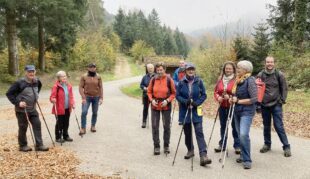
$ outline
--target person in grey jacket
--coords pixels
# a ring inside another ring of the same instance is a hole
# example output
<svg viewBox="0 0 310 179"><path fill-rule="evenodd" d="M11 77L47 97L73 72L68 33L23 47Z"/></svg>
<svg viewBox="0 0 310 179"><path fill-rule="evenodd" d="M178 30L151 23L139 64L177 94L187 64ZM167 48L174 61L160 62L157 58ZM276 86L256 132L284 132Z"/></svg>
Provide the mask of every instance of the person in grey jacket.
<svg viewBox="0 0 310 179"><path fill-rule="evenodd" d="M271 118L273 118L274 127L283 145L284 155L286 157L290 157L291 155L290 145L283 125L283 113L282 106L286 101L288 90L286 80L282 72L281 72L275 68L275 61L273 57L270 56L265 59L265 69L260 72L257 76L259 78L266 84L266 88L262 103L261 104L261 111L263 120L264 130L264 144L260 151L262 153L268 152L271 148Z"/></svg>
<svg viewBox="0 0 310 179"><path fill-rule="evenodd" d="M35 75L36 73L35 66L31 65L27 65L25 68L25 77L18 80L10 87L6 94L11 103L15 105L15 113L17 118L19 130L18 135L19 150L25 152L33 150L27 144L27 139L26 134L28 126L28 122L27 120L26 113L28 114L30 123L31 123L33 129L35 141L35 150L40 151L47 151L50 149L43 145L41 130L41 124L38 113L36 109L36 103L38 99L38 95L42 86L41 82Z"/></svg>

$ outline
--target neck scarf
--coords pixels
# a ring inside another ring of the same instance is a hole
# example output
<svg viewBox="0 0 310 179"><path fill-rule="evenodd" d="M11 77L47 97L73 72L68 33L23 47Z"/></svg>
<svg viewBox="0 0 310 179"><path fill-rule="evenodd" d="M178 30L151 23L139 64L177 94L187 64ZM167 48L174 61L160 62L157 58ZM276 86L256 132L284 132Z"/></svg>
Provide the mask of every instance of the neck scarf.
<svg viewBox="0 0 310 179"><path fill-rule="evenodd" d="M251 73L247 73L243 75L239 77L240 76L237 76L236 81L233 87L232 92L234 95L236 92L237 85L243 83L247 78L251 76Z"/></svg>
<svg viewBox="0 0 310 179"><path fill-rule="evenodd" d="M234 78L234 74L233 74L229 76L223 75L223 76L222 80L224 85L224 90L226 91L228 83L230 83L228 82Z"/></svg>

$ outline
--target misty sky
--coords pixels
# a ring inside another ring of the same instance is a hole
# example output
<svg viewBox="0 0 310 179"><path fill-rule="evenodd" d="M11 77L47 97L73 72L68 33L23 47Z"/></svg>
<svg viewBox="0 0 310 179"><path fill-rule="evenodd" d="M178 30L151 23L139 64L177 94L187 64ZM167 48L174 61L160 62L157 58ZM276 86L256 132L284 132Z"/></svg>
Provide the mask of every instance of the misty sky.
<svg viewBox="0 0 310 179"><path fill-rule="evenodd" d="M261 17L267 16L268 12L266 8L266 4L276 4L276 0L103 0L105 9L112 14L116 14L119 7L123 8L127 11L133 9L142 9L146 13L151 12L152 8L155 8L159 14L162 23L164 23L173 28L177 26L183 31L187 32L203 28L210 27L227 22L236 21L247 16L256 15L263 16Z"/></svg>

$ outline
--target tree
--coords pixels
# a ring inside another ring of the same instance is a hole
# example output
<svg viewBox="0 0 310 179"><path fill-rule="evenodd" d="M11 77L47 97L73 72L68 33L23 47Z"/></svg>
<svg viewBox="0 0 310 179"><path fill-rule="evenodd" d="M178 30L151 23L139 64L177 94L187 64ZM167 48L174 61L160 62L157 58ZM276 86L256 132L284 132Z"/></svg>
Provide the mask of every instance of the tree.
<svg viewBox="0 0 310 179"><path fill-rule="evenodd" d="M166 28L166 26L163 27L164 39L164 48L163 48L165 56L166 55L173 55L177 54L178 48L176 44L176 42L173 35L171 30L170 28Z"/></svg>
<svg viewBox="0 0 310 179"><path fill-rule="evenodd" d="M303 52L303 43L305 40L306 36L307 24L310 23L310 22L307 22L307 6L308 0L295 0L295 15L294 19L293 38L293 42L296 47L296 51L300 52L299 53Z"/></svg>
<svg viewBox="0 0 310 179"><path fill-rule="evenodd" d="M125 38L126 24L126 17L124 12L121 8L118 10L118 14L115 17L115 22L114 20L113 27L114 31L118 34L122 42L121 48L122 50L126 49L126 44L124 44L125 39L126 37Z"/></svg>
<svg viewBox="0 0 310 179"><path fill-rule="evenodd" d="M233 45L232 46L236 54L236 57L238 61L243 60L249 60L250 49L249 48L249 43L247 39L243 38L238 35L233 41Z"/></svg>
<svg viewBox="0 0 310 179"><path fill-rule="evenodd" d="M252 45L251 54L251 61L253 64L253 74L257 74L260 70L265 59L268 55L271 48L269 34L267 33L268 27L265 25L267 24L259 23L255 28L254 26L255 32L256 33L252 34L254 38L254 44Z"/></svg>

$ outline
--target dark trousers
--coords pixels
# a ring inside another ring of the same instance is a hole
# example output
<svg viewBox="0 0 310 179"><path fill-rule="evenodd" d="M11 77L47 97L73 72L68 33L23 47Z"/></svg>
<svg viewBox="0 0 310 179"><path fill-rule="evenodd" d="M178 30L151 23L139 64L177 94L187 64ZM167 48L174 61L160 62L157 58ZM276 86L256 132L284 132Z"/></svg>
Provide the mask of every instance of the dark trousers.
<svg viewBox="0 0 310 179"><path fill-rule="evenodd" d="M143 95L142 99L143 101L143 122L146 122L148 116L149 106L149 100L147 95Z"/></svg>
<svg viewBox="0 0 310 179"><path fill-rule="evenodd" d="M169 147L170 141L170 133L171 133L170 129L171 115L170 117L171 112L171 108L168 110L163 110L161 111L152 109L151 113L152 113L151 117L152 125L152 134L154 146L155 148L159 148L160 146L159 132L160 114L162 114L163 125L164 129L164 133L163 137L164 143L164 147Z"/></svg>
<svg viewBox="0 0 310 179"><path fill-rule="evenodd" d="M200 156L204 156L207 154L206 145L205 138L204 140L203 127L202 122L197 122L199 123L193 123L193 124L195 131L196 139L198 144L199 152ZM191 123L187 123L185 124L184 125L185 143L186 146L188 150L189 151L195 150L194 149L192 135L192 128Z"/></svg>
<svg viewBox="0 0 310 179"><path fill-rule="evenodd" d="M18 131L18 142L20 147L27 146L27 138L26 134L28 126L28 122L26 116L27 115L23 112L16 112L16 118L17 116L19 130ZM34 134L34 135L36 146L42 146L43 144L41 130L41 124L38 113L36 110L32 112L27 112L29 119L30 123L31 123Z"/></svg>
<svg viewBox="0 0 310 179"><path fill-rule="evenodd" d="M274 127L283 145L283 150L287 148L290 148L290 144L288 143L288 139L285 131L283 123L283 119L282 104L277 104L277 105L269 107L266 107L262 106L262 114L264 129L264 140L266 145L271 146L271 118L273 118L273 121Z"/></svg>
<svg viewBox="0 0 310 179"><path fill-rule="evenodd" d="M220 130L221 138L219 142L219 145L222 146L224 139L225 131L228 118L228 116L229 108L220 107L219 113L220 123ZM234 139L234 143L233 146L236 150L236 148L240 148L240 142L238 136L234 119L233 118L231 123L232 127L232 135ZM226 135L224 144L224 148L226 148L227 139L227 135Z"/></svg>
<svg viewBox="0 0 310 179"><path fill-rule="evenodd" d="M58 119L55 126L55 135L56 139L60 139L62 136L64 140L65 139L70 136L68 134L69 123L70 115L70 111L69 109L65 109L65 115L58 115Z"/></svg>

